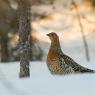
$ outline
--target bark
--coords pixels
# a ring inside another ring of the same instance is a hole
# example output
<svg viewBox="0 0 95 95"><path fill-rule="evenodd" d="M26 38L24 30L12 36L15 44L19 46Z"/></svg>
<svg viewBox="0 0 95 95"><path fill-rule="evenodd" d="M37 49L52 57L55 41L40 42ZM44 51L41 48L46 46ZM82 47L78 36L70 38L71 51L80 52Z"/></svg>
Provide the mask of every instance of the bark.
<svg viewBox="0 0 95 95"><path fill-rule="evenodd" d="M0 38L1 50L1 62L8 62L9 58L8 45L8 37L7 33L4 33L4 31L0 31Z"/></svg>
<svg viewBox="0 0 95 95"><path fill-rule="evenodd" d="M18 8L19 22L19 31L20 45L20 72L19 77L29 77L30 76L29 63L29 54L30 56L29 52L30 42L29 44L30 34L31 29L30 26L30 2L27 0L18 0L18 4L19 8Z"/></svg>

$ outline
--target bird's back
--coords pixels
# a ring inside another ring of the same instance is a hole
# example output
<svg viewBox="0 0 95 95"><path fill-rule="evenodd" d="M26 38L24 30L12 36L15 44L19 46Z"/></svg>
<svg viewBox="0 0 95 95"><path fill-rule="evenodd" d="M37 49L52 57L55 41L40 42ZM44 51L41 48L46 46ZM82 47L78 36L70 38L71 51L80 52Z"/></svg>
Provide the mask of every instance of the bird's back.
<svg viewBox="0 0 95 95"><path fill-rule="evenodd" d="M65 61L66 64L70 66L71 66L74 71L75 72L80 73L84 73L88 72L91 73L95 73L95 70L92 70L82 66L75 62L73 59L66 55L61 55L61 57L63 57Z"/></svg>

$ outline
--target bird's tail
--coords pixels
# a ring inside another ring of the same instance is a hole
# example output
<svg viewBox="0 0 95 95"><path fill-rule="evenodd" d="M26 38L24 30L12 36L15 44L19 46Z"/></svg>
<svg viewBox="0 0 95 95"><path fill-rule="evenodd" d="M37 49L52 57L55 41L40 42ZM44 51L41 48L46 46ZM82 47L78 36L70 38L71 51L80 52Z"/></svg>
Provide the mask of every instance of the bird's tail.
<svg viewBox="0 0 95 95"><path fill-rule="evenodd" d="M85 68L85 69L81 71L84 73L95 73L95 70L93 70Z"/></svg>

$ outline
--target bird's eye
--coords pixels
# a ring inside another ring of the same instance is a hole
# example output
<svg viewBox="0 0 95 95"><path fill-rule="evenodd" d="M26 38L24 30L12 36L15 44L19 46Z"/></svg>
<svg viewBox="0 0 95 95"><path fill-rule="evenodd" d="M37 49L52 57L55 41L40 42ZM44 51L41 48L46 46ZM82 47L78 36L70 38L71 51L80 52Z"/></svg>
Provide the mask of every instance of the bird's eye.
<svg viewBox="0 0 95 95"><path fill-rule="evenodd" d="M54 34L50 34L53 36L54 36Z"/></svg>

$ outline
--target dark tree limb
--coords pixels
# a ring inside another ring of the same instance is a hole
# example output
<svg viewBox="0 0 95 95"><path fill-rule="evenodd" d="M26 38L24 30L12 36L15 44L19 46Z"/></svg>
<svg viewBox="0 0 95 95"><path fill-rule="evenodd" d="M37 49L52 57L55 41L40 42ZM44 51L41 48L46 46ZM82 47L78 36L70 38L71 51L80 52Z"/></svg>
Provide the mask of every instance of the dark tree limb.
<svg viewBox="0 0 95 95"><path fill-rule="evenodd" d="M83 30L83 26L81 21L81 17L79 16L78 15L78 20L80 28L80 29L82 36L84 45L86 58L89 62L90 59L89 54L88 46L85 35Z"/></svg>

